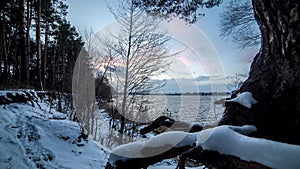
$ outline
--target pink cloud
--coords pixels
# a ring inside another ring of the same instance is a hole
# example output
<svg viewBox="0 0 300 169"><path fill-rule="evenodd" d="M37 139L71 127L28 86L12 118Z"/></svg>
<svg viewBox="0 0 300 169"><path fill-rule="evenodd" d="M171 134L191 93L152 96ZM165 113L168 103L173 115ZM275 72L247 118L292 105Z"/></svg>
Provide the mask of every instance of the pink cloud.
<svg viewBox="0 0 300 169"><path fill-rule="evenodd" d="M190 57L179 57L178 59L185 65L190 65L194 63L194 59L193 59Z"/></svg>

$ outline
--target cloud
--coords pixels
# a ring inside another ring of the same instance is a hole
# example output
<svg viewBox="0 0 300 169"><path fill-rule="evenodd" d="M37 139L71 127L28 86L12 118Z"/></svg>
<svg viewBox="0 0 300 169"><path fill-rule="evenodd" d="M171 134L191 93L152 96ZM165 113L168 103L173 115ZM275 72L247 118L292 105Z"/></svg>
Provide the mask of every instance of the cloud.
<svg viewBox="0 0 300 169"><path fill-rule="evenodd" d="M210 76L217 75L224 75L224 71L218 55L213 45L204 33L200 29L193 25L184 24L181 20L175 19L170 22L166 22L162 24L162 27L166 27L172 37L183 44L187 47L190 54L184 56L193 57L188 59L185 58L181 59L183 63L194 68L199 67L205 67L203 68ZM195 71L190 71L193 72Z"/></svg>

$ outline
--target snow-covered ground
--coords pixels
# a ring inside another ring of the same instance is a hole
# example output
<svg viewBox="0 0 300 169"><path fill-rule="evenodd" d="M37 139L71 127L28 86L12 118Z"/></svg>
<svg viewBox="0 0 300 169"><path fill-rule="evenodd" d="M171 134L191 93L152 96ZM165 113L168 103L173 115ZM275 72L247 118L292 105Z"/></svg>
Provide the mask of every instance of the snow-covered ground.
<svg viewBox="0 0 300 169"><path fill-rule="evenodd" d="M109 157L109 151L105 150L102 146L95 142L90 138L85 139L79 138L81 131L79 124L67 119L67 115L56 111L55 109L51 108L50 103L37 97L37 95L34 91L28 92L35 101L24 103L13 103L0 105L0 169L30 169L35 168L50 169L54 168L75 169L79 168L84 169L104 169ZM134 148L135 157L141 155L138 151L145 146L149 146L153 147L168 144L178 147L195 143L204 149L217 151L222 154L232 155L247 161L254 161L272 168L283 168L296 169L300 168L300 146L287 144L263 139L254 138L243 135L255 131L256 127L247 125L242 127L228 126L221 126L214 128L208 129L195 133L187 133L175 131L161 134L153 137L146 142L132 143L115 148L112 153L124 155L124 159L128 158L133 146ZM173 158L151 166L148 169L168 169L175 168L176 162ZM27 95L22 91L0 91L0 99L6 98L8 100L7 93L23 95ZM110 159L111 163L117 159ZM201 169L204 167L198 167L195 169ZM127 157L123 154L126 152Z"/></svg>
<svg viewBox="0 0 300 169"><path fill-rule="evenodd" d="M30 94L34 101L25 103L12 103L4 105L0 105L0 169L33 169L37 168L41 169L79 169L104 169L108 159L109 154L109 150L107 150L89 137L87 140L77 139L81 132L79 124L67 119L67 115L56 111L50 103L38 97L35 91L26 90L27 94ZM176 164L176 160L167 160L149 167L151 169L174 169ZM8 100L12 101L7 95L7 93L11 93L14 97L17 94L25 96L24 90L13 90L9 91L0 91L0 96Z"/></svg>
<svg viewBox="0 0 300 169"><path fill-rule="evenodd" d="M49 103L39 100L33 104L29 103L13 103L6 105L0 105L0 169L25 169L42 168L49 169L56 168L75 169L79 168L83 169L104 168L107 160L107 154L100 145L88 138L87 140L79 139L80 131L79 125L75 122L70 121L66 119L66 115L51 109ZM0 96L6 96L7 91L1 91ZM33 96L37 94L32 91ZM17 93L21 93L21 91L17 91ZM16 93L10 91L10 93Z"/></svg>

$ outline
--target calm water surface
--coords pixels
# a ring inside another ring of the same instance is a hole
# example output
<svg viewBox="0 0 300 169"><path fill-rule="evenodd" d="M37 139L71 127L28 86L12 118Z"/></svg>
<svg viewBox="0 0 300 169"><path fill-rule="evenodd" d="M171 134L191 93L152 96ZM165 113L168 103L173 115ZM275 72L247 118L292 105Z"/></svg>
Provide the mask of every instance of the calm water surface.
<svg viewBox="0 0 300 169"><path fill-rule="evenodd" d="M150 111L154 114L162 115L162 114L173 117L173 118L190 123L195 122L199 122L205 124L209 124L219 119L224 111L224 107L219 104L214 104L215 101L227 97L225 96L213 96L191 95L151 95L150 98L151 104L152 102Z"/></svg>

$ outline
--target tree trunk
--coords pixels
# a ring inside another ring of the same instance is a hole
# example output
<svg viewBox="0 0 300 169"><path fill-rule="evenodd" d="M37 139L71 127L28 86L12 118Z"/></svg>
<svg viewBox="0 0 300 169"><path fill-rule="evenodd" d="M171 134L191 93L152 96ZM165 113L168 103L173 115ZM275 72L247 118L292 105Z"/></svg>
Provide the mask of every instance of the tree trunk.
<svg viewBox="0 0 300 169"><path fill-rule="evenodd" d="M41 20L41 0L37 0L37 10L36 27L36 35L37 51L37 80L39 84L38 85L39 90L43 90L43 86L41 76L41 28L40 24Z"/></svg>
<svg viewBox="0 0 300 169"><path fill-rule="evenodd" d="M26 23L27 21L26 30L26 57L27 55L26 59L25 64L27 84L29 83L29 78L30 80L29 74L30 76L29 70L30 54L31 53L30 46L30 33L32 17L32 10L33 6L31 2L29 1L27 1L27 19Z"/></svg>
<svg viewBox="0 0 300 169"><path fill-rule="evenodd" d="M2 84L4 84L4 86L7 86L8 78L8 56L6 48L7 49L6 37L5 26L6 22L5 21L5 15L3 11L3 16L1 18L1 54L3 58L3 69L1 73L1 79L2 81L3 79Z"/></svg>
<svg viewBox="0 0 300 169"><path fill-rule="evenodd" d="M65 66L66 62L65 64L66 56L65 57L66 53L66 47L65 40L61 40L64 42L60 44L62 49L62 54L61 52L62 56L61 54L62 58L62 78L61 83L62 87L62 91L66 92L66 84L65 86L66 82L66 64Z"/></svg>
<svg viewBox="0 0 300 169"><path fill-rule="evenodd" d="M249 109L235 103L227 103L223 118L219 125L226 124L236 125L251 124L257 125L258 130L258 136L269 139L279 141L296 144L300 144L300 54L299 56L300 48L300 1L296 0L283 1L273 0L252 0L254 12L262 34L262 45L251 66L249 77L244 83L241 88L233 93L232 97L236 97L238 93L249 91L258 102Z"/></svg>
<svg viewBox="0 0 300 169"><path fill-rule="evenodd" d="M44 42L45 42L44 52L43 61L43 67L42 65L43 71L43 78L42 78L44 86L46 87L44 88L47 88L46 83L46 81L48 77L47 64L48 48L48 43L49 29L49 25L48 21L46 21L45 36Z"/></svg>
<svg viewBox="0 0 300 169"><path fill-rule="evenodd" d="M131 40L132 41L133 17L133 11L132 9L130 15L129 28L128 41L128 45L127 52L125 60L125 76L124 85L123 94L121 111L120 128L120 133L123 134L125 125L125 116L127 109L127 94L129 94L128 91L129 85L128 87L129 69L130 59L132 44Z"/></svg>
<svg viewBox="0 0 300 169"><path fill-rule="evenodd" d="M20 53L21 57L20 70L19 68L20 74L19 72L20 77L19 79L22 84L26 86L28 81L26 74L27 70L28 70L26 64L27 57L28 57L26 53L26 49L25 26L25 15L24 17L25 2L24 0L20 0L20 8L19 12L20 18L20 25L19 29L20 41Z"/></svg>

